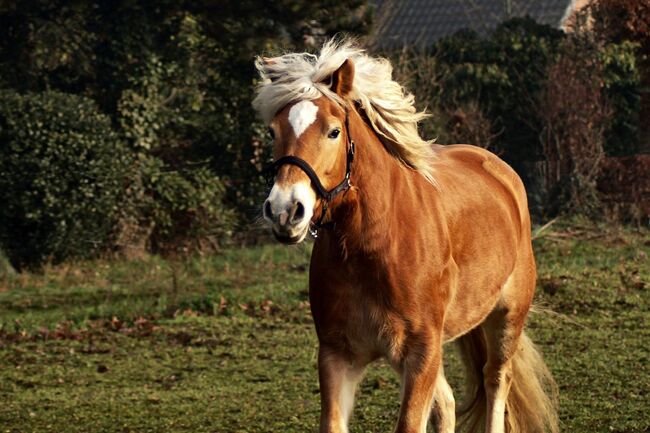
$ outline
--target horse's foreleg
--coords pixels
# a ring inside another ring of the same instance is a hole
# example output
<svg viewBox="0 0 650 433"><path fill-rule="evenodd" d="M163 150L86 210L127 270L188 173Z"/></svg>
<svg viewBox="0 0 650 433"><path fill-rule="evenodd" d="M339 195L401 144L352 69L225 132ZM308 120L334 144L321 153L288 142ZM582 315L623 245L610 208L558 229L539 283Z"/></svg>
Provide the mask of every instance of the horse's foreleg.
<svg viewBox="0 0 650 433"><path fill-rule="evenodd" d="M445 377L443 367L444 366L440 365L438 372L434 395L435 409L434 409L436 429L436 433L454 433L455 427L455 400L452 390Z"/></svg>
<svg viewBox="0 0 650 433"><path fill-rule="evenodd" d="M363 375L364 366L353 365L340 354L329 348L320 346L318 361L321 401L320 433L348 433L348 423L353 407L356 388Z"/></svg>
<svg viewBox="0 0 650 433"><path fill-rule="evenodd" d="M401 366L402 374L402 400L399 417L395 433L425 433L428 420L434 398L434 393L438 376L438 371L441 365L441 348L439 339L432 338L427 341L423 339L414 344L409 344L409 352L405 357Z"/></svg>

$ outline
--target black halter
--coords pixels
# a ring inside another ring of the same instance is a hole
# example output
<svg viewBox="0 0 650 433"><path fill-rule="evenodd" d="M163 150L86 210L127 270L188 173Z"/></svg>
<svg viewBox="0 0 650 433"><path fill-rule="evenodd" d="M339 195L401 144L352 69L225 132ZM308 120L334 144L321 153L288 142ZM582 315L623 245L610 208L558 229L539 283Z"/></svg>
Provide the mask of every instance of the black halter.
<svg viewBox="0 0 650 433"><path fill-rule="evenodd" d="M312 223L315 229L310 228L310 232L312 236L317 237L317 231L322 228L326 228L330 225L323 222L327 212L330 202L337 196L351 187L351 182L350 180L352 163L355 155L355 145L350 135L350 131L347 110L346 112L345 127L347 136L346 149L346 171L344 179L337 185L330 190L326 189L311 166L304 160L298 157L291 155L285 156L278 159L269 166L268 170L275 176L280 167L284 165L293 165L298 167L309 177L316 192L322 198L323 202L321 214L317 221Z"/></svg>

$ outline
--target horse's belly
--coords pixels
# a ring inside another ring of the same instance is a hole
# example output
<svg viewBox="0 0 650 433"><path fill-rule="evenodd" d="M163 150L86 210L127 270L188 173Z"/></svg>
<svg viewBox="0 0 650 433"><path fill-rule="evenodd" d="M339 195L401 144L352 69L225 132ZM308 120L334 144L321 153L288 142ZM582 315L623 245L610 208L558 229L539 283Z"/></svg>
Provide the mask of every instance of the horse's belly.
<svg viewBox="0 0 650 433"><path fill-rule="evenodd" d="M443 329L443 341L450 341L468 332L481 323L494 308L500 297L502 288L512 270L512 265L508 264L504 267L492 266L487 262L486 266L459 267L458 285L453 289L454 294L447 305Z"/></svg>
<svg viewBox="0 0 650 433"><path fill-rule="evenodd" d="M496 293L489 296L485 296L472 307L466 303L452 303L448 308L444 323L443 334L443 340L447 342L455 339L470 331L481 323L493 309L499 298L497 289Z"/></svg>

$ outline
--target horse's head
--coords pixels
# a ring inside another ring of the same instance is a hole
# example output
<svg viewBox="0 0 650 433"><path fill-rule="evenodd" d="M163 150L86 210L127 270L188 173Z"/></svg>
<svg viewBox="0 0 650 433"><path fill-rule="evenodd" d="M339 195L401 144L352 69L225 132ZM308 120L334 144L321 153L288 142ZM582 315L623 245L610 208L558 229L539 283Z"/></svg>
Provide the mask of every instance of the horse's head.
<svg viewBox="0 0 650 433"><path fill-rule="evenodd" d="M354 128L354 122L366 122L389 153L406 166L420 172L429 182L433 183L432 162L435 156L431 141L423 140L418 133L418 122L428 116L414 107L414 96L392 79L392 66L387 59L370 57L350 40L331 40L324 44L318 55L306 53L290 53L270 59L258 58L256 63L261 79L253 105L269 127L274 139L274 186L263 206L264 219L270 224L277 239L285 243L297 243L305 238L313 221L317 228L334 214L324 211L340 205L338 194L350 188L349 178L354 149L347 124L351 123L354 131L361 135L364 131ZM355 105L363 115L361 119L354 111ZM363 150L367 151L369 144L365 141Z"/></svg>
<svg viewBox="0 0 650 433"><path fill-rule="evenodd" d="M309 98L291 102L279 110L270 121L269 131L274 143L274 158L277 162L274 183L271 191L263 206L263 218L269 223L276 238L281 242L289 244L301 242L306 237L311 223L319 218L329 199L328 194L347 181L346 175L349 171L350 146L345 109L338 103L326 96L321 96L314 99ZM329 89L345 102L346 96L351 92L354 75L354 65L349 59L332 75Z"/></svg>

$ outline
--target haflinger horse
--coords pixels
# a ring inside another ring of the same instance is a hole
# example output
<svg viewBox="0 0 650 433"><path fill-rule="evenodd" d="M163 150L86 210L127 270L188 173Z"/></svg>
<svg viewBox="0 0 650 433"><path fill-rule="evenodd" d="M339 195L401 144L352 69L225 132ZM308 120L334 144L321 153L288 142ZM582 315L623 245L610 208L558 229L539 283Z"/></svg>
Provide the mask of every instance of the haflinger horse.
<svg viewBox="0 0 650 433"><path fill-rule="evenodd" d="M425 433L431 413L438 432L454 433L456 422L455 398L444 374L442 362L443 344L455 340L461 348L472 393L459 413L459 420L469 432L512 433L557 432L556 386L540 355L523 330L535 289L536 269L531 242L531 226L524 186L514 171L494 154L470 145L438 145L420 138L417 123L427 115L414 109L414 97L392 78L392 67L387 59L372 57L350 40L329 40L318 54L294 53L255 61L262 78L253 105L270 129L274 142L274 184L262 211L277 240L286 244L302 242L310 232L317 235L312 253L309 277L309 299L319 343L318 364L321 400L320 432L347 432L356 388L368 363L384 357L401 377L401 404L395 433Z"/></svg>

